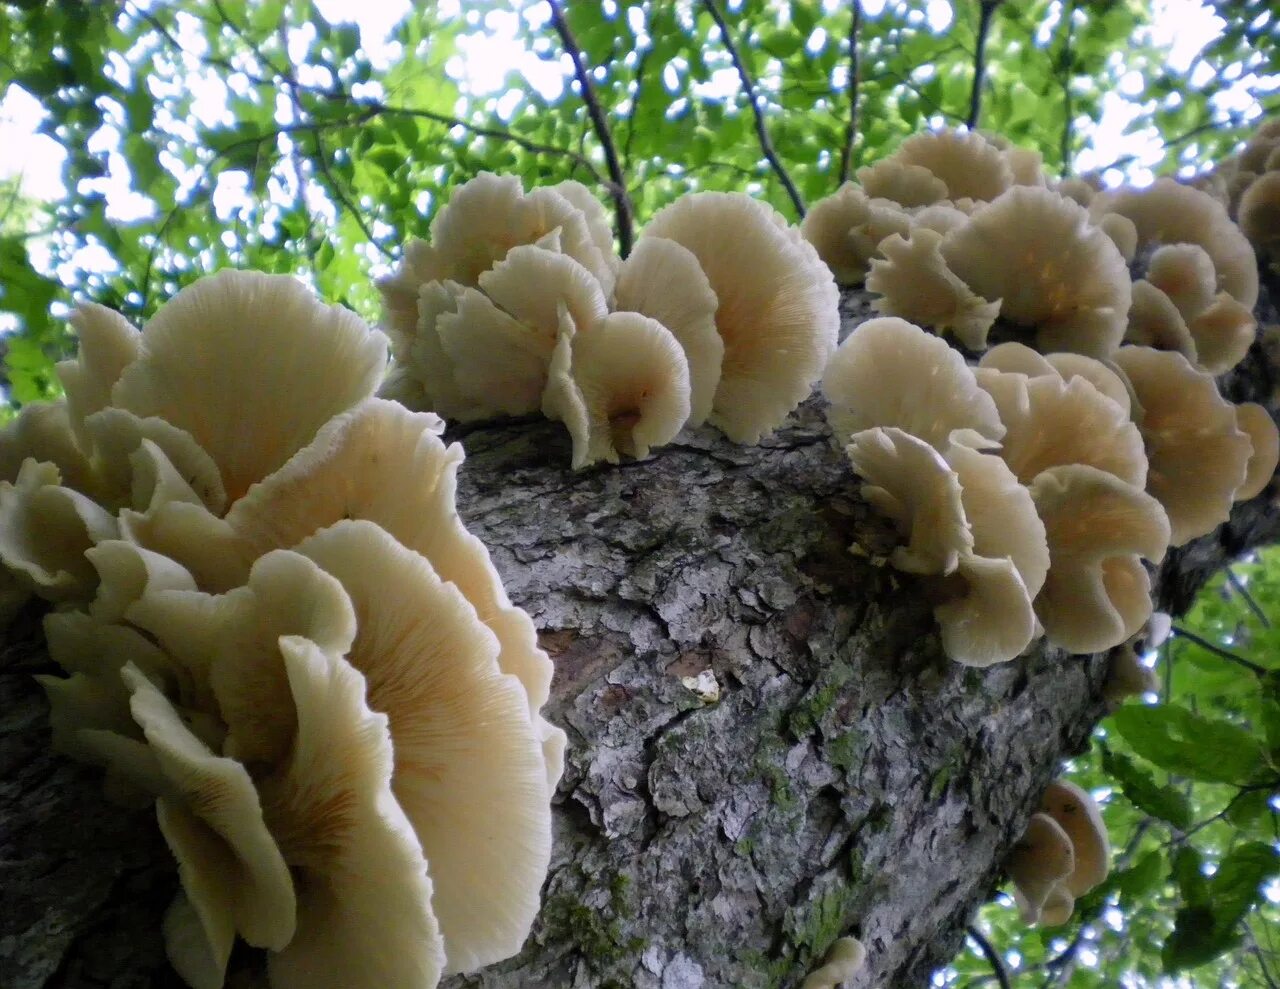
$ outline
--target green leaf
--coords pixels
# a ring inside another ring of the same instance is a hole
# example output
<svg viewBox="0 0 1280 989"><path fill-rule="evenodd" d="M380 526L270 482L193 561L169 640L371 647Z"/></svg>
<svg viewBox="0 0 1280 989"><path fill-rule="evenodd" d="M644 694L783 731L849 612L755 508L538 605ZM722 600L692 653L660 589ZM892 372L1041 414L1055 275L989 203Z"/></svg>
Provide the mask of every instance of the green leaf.
<svg viewBox="0 0 1280 989"><path fill-rule="evenodd" d="M1111 724L1139 755L1177 775L1201 781L1241 784L1266 767L1262 746L1249 732L1224 720L1200 715L1173 703L1152 706L1132 705L1122 708L1112 716Z"/></svg>
<svg viewBox="0 0 1280 989"><path fill-rule="evenodd" d="M1122 754L1103 748L1102 753L1103 770L1115 778L1125 796L1137 807L1152 816L1169 823L1181 830L1187 830L1192 824L1192 811L1189 801L1183 793L1174 787L1157 785L1151 775L1136 765L1133 760Z"/></svg>
<svg viewBox="0 0 1280 989"><path fill-rule="evenodd" d="M1220 956L1239 941L1239 924L1261 898L1261 885L1280 871L1280 857L1270 845L1260 842L1250 842L1238 846L1224 857L1212 878L1196 892L1199 899L1179 909L1175 919L1175 927L1161 954L1165 972L1172 973L1204 964Z"/></svg>
<svg viewBox="0 0 1280 989"><path fill-rule="evenodd" d="M1122 895L1127 901L1138 902L1155 888L1165 876L1163 852L1155 850L1144 854L1134 865L1123 872L1119 878L1118 885Z"/></svg>

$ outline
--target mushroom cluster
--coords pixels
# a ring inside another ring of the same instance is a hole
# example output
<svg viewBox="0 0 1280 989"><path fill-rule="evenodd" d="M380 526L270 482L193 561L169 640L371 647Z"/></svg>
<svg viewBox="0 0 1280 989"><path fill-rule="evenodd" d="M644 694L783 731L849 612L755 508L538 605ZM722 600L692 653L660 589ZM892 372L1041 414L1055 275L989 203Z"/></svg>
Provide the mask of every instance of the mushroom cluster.
<svg viewBox="0 0 1280 989"><path fill-rule="evenodd" d="M655 214L625 262L616 258L603 208L582 185L570 181L525 194L517 178L482 174L460 187L431 223L431 242L412 241L395 273L380 283L395 366L381 393L409 406L463 421L540 412L565 424L573 440L573 467L644 455L673 439L682 427L710 420L736 442L753 443L776 427L810 392L836 342L838 297L834 282L814 250L773 208L741 194L701 193L686 196Z"/></svg>
<svg viewBox="0 0 1280 989"><path fill-rule="evenodd" d="M277 987L432 987L447 973L473 970L518 952L536 915L550 854L550 797L561 771L565 736L541 717L552 673L528 615L510 603L484 546L461 525L453 496L462 449L441 442L442 420L372 396L385 371L387 340L345 309L322 304L292 277L228 271L201 279L175 296L139 331L110 309L83 305L74 316L80 353L58 367L66 400L27 407L0 437L0 553L9 610L33 593L55 604L44 620L49 652L68 676L44 677L56 749L105 768L107 795L132 805L154 803L162 832L178 863L181 889L165 918L165 944L176 971L195 989L223 986L235 939L265 950L268 983Z"/></svg>
<svg viewBox="0 0 1280 989"><path fill-rule="evenodd" d="M1280 263L1280 185L1280 120L1271 117L1259 125L1240 152L1220 162L1209 172L1197 178L1192 184L1213 196L1237 222L1256 250L1273 269Z"/></svg>
<svg viewBox="0 0 1280 989"><path fill-rule="evenodd" d="M1163 180L1147 190L1099 191L1081 180L1049 187L1036 163L980 134L942 132L917 136L810 212L804 231L839 278L864 279L882 316L854 329L834 355L822 379L834 432L865 482L866 496L895 521L908 543L890 558L894 566L925 577L949 656L979 666L1012 658L1039 633L1074 653L1110 649L1134 635L1152 612L1146 561L1209 531L1227 518L1233 502L1259 495L1275 473L1280 434L1265 407L1226 402L1212 377L1238 364L1257 334L1252 309L1259 291L1253 250L1221 206L1203 192ZM920 328L951 336L980 362L976 368ZM996 599L991 564L982 581L976 560L1004 561ZM983 525L981 512L999 504L995 517L1019 523ZM1005 601L1000 631L990 606ZM992 330L1009 342L990 347Z"/></svg>
<svg viewBox="0 0 1280 989"><path fill-rule="evenodd" d="M1070 781L1058 780L1047 788L1040 805L1006 863L1006 869L1015 886L1014 899L1023 923L1058 926L1070 920L1076 900L1105 880L1110 868L1110 846L1106 828L1097 804L1089 793Z"/></svg>

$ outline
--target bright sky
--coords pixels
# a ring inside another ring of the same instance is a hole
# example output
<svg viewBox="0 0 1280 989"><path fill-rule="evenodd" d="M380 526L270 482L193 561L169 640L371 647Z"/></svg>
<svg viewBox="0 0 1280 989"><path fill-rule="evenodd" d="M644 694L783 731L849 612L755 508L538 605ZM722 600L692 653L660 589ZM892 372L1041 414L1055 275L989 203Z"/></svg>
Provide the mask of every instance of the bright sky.
<svg viewBox="0 0 1280 989"><path fill-rule="evenodd" d="M463 15L461 0L439 0L442 16L464 16L476 32L459 39L459 54L449 61L445 70L473 95L495 98L496 113L507 117L519 101L519 92L506 89L508 72L517 72L547 99L559 97L572 70L566 56L558 62L546 61L517 41L520 13L490 10L482 19L474 9ZM43 113L38 101L13 85L0 101L0 177L21 174L24 193L40 200L58 199L64 191L60 176L64 152L53 139L34 133ZM1114 170L1105 177L1112 184L1125 178L1142 184L1154 179L1150 168L1162 159L1161 142L1153 129L1123 134L1139 110L1123 97L1139 95L1143 79L1135 72L1119 81L1119 91L1105 94L1101 121L1085 127L1093 145L1079 155L1075 165L1081 171L1105 165L1127 154L1136 156L1126 175ZM1191 68L1200 49L1220 32L1223 21L1198 0L1156 0L1153 21L1154 41L1170 46L1169 63L1180 72ZM360 25L363 47L376 66L386 66L401 55L398 45L385 41L392 27L411 9L410 0L316 0L321 11L330 21L346 20ZM123 221L147 216L149 201L130 192L124 160L116 155L107 176L93 181L93 187L107 195L110 216ZM201 120L224 118L227 85L206 69L204 79L193 84ZM225 217L245 200L245 191L233 174L220 181L214 200L218 214ZM738 84L734 70L724 67L699 87L699 94L722 98L735 92ZM919 15L936 31L946 30L952 19L952 7L946 0L927 0ZM1236 88L1215 103L1222 110L1248 110L1252 104L1245 87L1257 77L1244 74ZM184 45L198 52L202 42L193 19L179 14L177 34ZM116 137L104 132L89 149L114 151ZM882 9L886 0L863 0L866 13L872 17ZM541 4L524 13L534 27L541 25ZM1207 67L1201 66L1190 76L1192 85L1203 84ZM282 100L276 118L287 123L292 109ZM843 0L823 0L824 8L834 10ZM617 0L602 0L606 7L615 6ZM115 63L126 72L122 58ZM194 57L189 67L199 69Z"/></svg>

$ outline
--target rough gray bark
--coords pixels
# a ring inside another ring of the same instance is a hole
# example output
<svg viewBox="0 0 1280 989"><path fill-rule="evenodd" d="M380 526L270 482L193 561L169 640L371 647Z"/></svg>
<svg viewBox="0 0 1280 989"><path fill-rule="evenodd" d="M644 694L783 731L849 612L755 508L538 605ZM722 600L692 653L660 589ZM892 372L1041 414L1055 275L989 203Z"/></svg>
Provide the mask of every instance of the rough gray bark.
<svg viewBox="0 0 1280 989"><path fill-rule="evenodd" d="M568 766L556 802L556 843L541 917L522 955L503 965L447 982L450 987L637 987L641 989L795 986L841 933L856 933L869 948L868 966L853 986L919 986L959 948L967 918L994 891L1001 861L1063 756L1081 750L1100 714L1105 657L1071 657L1049 647L984 672L960 667L942 656L928 605L912 579L847 551L855 539L872 553L893 543L889 528L869 511L813 400L778 434L758 449L733 446L709 429L690 431L646 462L571 473L563 428L543 421L470 430L459 498L463 516L490 548L513 599L531 612L557 667L550 717L569 731ZM164 966L158 921L176 883L149 814L128 817L102 802L94 772L49 755L43 701L27 675L41 660L31 624L14 634L0 681L0 847L4 900L0 918L0 985L11 988L177 985ZM1280 522L1266 495L1238 508L1226 527L1170 555L1157 578L1160 605L1180 612L1210 573L1246 549L1278 537ZM1256 350L1229 383L1233 399L1268 399L1280 373ZM705 704L680 678L712 669L721 699ZM848 322L865 317L865 300L852 293L844 300Z"/></svg>

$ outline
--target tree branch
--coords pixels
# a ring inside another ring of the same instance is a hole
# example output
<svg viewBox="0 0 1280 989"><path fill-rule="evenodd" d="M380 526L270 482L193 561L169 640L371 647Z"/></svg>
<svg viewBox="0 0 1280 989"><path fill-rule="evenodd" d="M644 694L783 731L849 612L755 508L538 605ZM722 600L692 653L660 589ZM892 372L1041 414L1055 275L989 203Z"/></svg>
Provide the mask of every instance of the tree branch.
<svg viewBox="0 0 1280 989"><path fill-rule="evenodd" d="M802 219L806 213L804 202L774 148L765 123L764 115L753 80L730 33L728 26L716 0L702 0L719 29L722 40L739 77L742 88L753 113L756 134L763 153L788 195L798 216Z"/></svg>
<svg viewBox="0 0 1280 989"><path fill-rule="evenodd" d="M986 66L985 49L993 16L1002 0L980 0L979 21L977 32L974 57L974 75L969 112L966 123L970 129L976 128L980 117L982 88L985 80Z"/></svg>
<svg viewBox="0 0 1280 989"><path fill-rule="evenodd" d="M1010 982L1002 960L988 939L975 927L971 925L966 928L967 935L978 947L989 963L998 982L1002 989L1010 989Z"/></svg>
<svg viewBox="0 0 1280 989"><path fill-rule="evenodd" d="M858 133L858 107L860 66L859 62L858 41L862 16L861 0L851 0L851 19L848 38L849 76L847 89L849 114L844 145L842 149L839 181L842 184L850 179L853 167L854 147Z"/></svg>
<svg viewBox="0 0 1280 989"><path fill-rule="evenodd" d="M1226 571L1227 579L1234 591L1242 597L1249 608L1264 628L1270 628L1272 624L1258 603L1253 597L1245 585L1229 566Z"/></svg>
<svg viewBox="0 0 1280 989"><path fill-rule="evenodd" d="M1172 629L1173 633L1179 637L1194 643L1209 652L1249 670L1260 677L1269 672L1266 668L1248 659L1221 647L1180 626L1176 625Z"/></svg>
<svg viewBox="0 0 1280 989"><path fill-rule="evenodd" d="M579 46L564 16L559 0L547 0L551 12L553 24L573 64L581 95L597 137L602 147L606 165L612 184L610 193L614 201L620 255L625 259L630 252L633 239L633 208L627 191L626 182L609 126L592 83Z"/></svg>
<svg viewBox="0 0 1280 989"><path fill-rule="evenodd" d="M653 49L649 47L643 50L638 56L635 70L635 91L632 96L631 107L627 119L627 132L622 153L623 165L626 170L631 171L631 151L632 143L635 132L635 124L644 81L644 76L648 61Z"/></svg>
<svg viewBox="0 0 1280 989"><path fill-rule="evenodd" d="M1064 102L1064 120L1060 143L1061 170L1064 177L1070 174L1072 153L1073 117L1073 105L1071 89L1073 74L1073 64L1072 47L1074 25L1073 16L1075 8L1074 0L1067 0L1063 12L1065 31L1063 50L1060 54L1060 73Z"/></svg>

